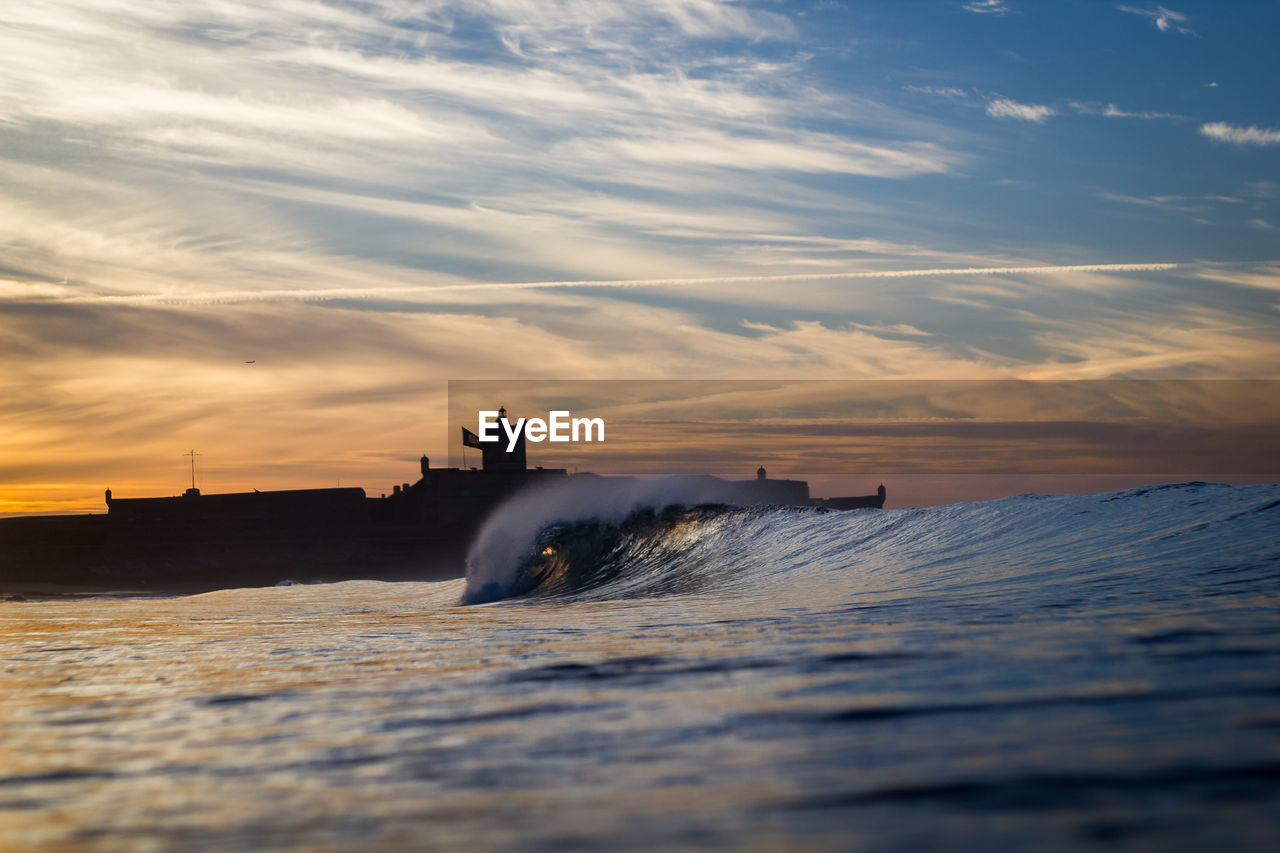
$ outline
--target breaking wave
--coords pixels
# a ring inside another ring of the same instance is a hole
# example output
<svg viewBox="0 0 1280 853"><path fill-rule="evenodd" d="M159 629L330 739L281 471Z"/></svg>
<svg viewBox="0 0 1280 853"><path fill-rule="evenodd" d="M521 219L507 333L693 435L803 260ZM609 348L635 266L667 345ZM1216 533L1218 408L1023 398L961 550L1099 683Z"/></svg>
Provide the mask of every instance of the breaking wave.
<svg viewBox="0 0 1280 853"><path fill-rule="evenodd" d="M596 576L605 569L582 569L585 562L609 558L613 549L648 542L659 548L668 532L678 528L682 508L706 504L717 498L717 484L688 479L644 480L603 478L587 476L524 491L498 508L482 526L467 556L467 579L463 604L482 603L521 594L545 584L549 588L578 583L583 571ZM677 541L669 538L667 545L677 547Z"/></svg>
<svg viewBox="0 0 1280 853"><path fill-rule="evenodd" d="M917 509L836 512L823 509L703 505L696 488L668 481L575 481L523 494L499 509L486 523L469 553L464 605L516 597L599 600L713 591L766 593L780 584L833 591L829 580L836 572L847 595L865 600L904 597L954 602L996 597L1012 608L1067 606L1149 590L1152 584L1243 581L1252 576L1275 578L1280 571L1280 485L1237 487L1200 482L1163 485L1092 495L1023 495L999 500Z"/></svg>

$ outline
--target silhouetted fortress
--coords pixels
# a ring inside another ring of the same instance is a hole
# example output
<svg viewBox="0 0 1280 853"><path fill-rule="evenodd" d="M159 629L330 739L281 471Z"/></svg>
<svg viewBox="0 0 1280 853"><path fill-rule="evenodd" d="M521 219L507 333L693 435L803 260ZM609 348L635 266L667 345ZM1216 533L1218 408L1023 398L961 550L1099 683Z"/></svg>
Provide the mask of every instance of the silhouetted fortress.
<svg viewBox="0 0 1280 853"><path fill-rule="evenodd" d="M482 450L481 468L432 468L426 455L420 459L420 479L393 487L392 492L372 499L360 488L311 489L203 495L194 486L179 497L119 498L106 490L106 515L32 517L0 520L0 590L52 584L130 589L141 587L177 591L274 584L286 580L334 580L364 578L427 580L461 576L468 544L487 515L505 499L532 486L573 477L599 477L594 474L568 474L565 469L528 468L523 432L509 453L501 442L480 442L463 427L463 444ZM884 506L884 486L876 495L812 500L806 481L770 479L762 466L753 480L731 481L704 475L671 478L689 483L706 501L746 505L822 506L840 510Z"/></svg>

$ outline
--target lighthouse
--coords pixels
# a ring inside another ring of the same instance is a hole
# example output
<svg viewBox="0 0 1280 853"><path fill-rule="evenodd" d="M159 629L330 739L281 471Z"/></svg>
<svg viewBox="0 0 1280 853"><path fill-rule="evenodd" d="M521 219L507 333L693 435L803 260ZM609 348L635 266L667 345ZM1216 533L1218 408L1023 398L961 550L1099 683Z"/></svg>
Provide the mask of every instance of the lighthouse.
<svg viewBox="0 0 1280 853"><path fill-rule="evenodd" d="M483 441L466 427L462 427L462 438L464 446L479 449L482 454L482 470L488 472L522 472L527 470L525 433L522 429L517 436L514 446L508 451L508 444L505 440ZM509 434L514 428L509 423L505 407L500 406L498 413L498 432L500 436Z"/></svg>

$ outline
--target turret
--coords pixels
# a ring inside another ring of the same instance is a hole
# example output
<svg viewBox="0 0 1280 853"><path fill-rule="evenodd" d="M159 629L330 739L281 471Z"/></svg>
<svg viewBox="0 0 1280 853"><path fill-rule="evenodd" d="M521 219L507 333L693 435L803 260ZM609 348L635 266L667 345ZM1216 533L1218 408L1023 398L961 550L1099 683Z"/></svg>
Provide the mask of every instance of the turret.
<svg viewBox="0 0 1280 853"><path fill-rule="evenodd" d="M525 434L523 430L519 433L514 446L508 453L507 449L506 430L510 427L505 406L499 406L498 419L501 425L499 434L505 437L498 441L487 443L482 446L482 467L484 471L521 472L527 470Z"/></svg>
<svg viewBox="0 0 1280 853"><path fill-rule="evenodd" d="M761 465L756 472L757 479L762 481L767 479L767 474L766 469Z"/></svg>
<svg viewBox="0 0 1280 853"><path fill-rule="evenodd" d="M424 454L420 460L420 469L423 476L426 477L430 469L429 458Z"/></svg>

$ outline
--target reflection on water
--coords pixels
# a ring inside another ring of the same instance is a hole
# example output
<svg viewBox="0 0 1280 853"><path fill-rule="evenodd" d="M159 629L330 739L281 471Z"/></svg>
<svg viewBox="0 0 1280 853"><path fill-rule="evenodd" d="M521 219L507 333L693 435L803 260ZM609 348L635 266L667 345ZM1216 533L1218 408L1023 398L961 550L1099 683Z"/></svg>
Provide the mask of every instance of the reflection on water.
<svg viewBox="0 0 1280 853"><path fill-rule="evenodd" d="M1074 551L1047 553L1043 538L1023 537L1001 550L969 536L972 517L949 522L946 508L919 516L948 543L924 541L907 511L870 520L814 514L795 518L814 558L805 568L786 568L797 552L750 529L768 566L744 565L735 584L663 596L524 598L475 607L457 607L464 584L352 583L227 591L173 599L0 602L0 837L18 849L519 847L556 850L580 846L828 849L1109 842L1156 848L1233 844L1262 849L1280 835L1280 584L1270 512L1178 541L1187 563L1146 563L1178 518L1135 533L1115 516L1077 537ZM1256 489L1219 517L1266 503ZM893 547L839 549L856 534ZM1069 501L1043 511L1047 520L1079 506ZM733 519L735 537L754 521Z"/></svg>

